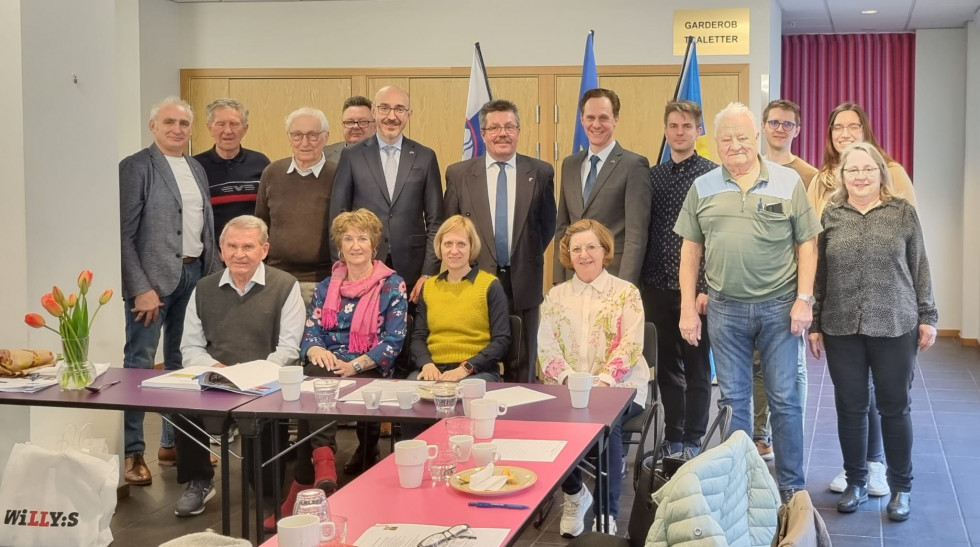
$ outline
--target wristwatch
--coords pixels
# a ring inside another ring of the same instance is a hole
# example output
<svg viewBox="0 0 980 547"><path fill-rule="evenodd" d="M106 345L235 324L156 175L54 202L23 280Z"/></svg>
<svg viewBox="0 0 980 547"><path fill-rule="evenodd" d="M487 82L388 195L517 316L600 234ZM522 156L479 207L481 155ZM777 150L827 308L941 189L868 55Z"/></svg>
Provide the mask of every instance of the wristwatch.
<svg viewBox="0 0 980 547"><path fill-rule="evenodd" d="M474 374L476 372L474 367L473 366L473 365L466 361L465 361L461 363L461 364L466 371L468 375Z"/></svg>
<svg viewBox="0 0 980 547"><path fill-rule="evenodd" d="M353 362L352 360L352 366L355 372L355 374L360 374L363 370L360 363L358 361L354 360Z"/></svg>
<svg viewBox="0 0 980 547"><path fill-rule="evenodd" d="M802 300L807 303L810 307L814 306L816 302L815 298L811 295L802 293L798 293L797 299Z"/></svg>

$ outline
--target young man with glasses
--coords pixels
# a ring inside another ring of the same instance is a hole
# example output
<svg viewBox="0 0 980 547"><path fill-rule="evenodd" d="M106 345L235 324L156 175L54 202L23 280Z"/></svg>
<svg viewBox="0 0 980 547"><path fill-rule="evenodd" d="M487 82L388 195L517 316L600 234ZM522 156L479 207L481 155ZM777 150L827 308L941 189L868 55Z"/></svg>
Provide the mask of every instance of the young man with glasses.
<svg viewBox="0 0 980 547"><path fill-rule="evenodd" d="M335 163L327 162L322 149L329 135L329 124L322 111L305 106L289 114L286 119L287 136L293 151L293 156L275 161L266 168L261 178L256 206L255 215L265 221L269 228L270 252L267 259L267 264L292 274L299 281L304 304L309 307L313 291L317 283L330 275L332 262L330 254L328 213L336 168Z"/></svg>
<svg viewBox="0 0 980 547"><path fill-rule="evenodd" d="M818 170L791 152L791 145L801 130L800 108L795 102L779 99L771 102L763 112L762 132L766 139L767 149L765 159L792 169L798 173L806 188L817 174ZM764 386L759 354L757 350L753 353L753 438L760 456L767 461L773 460L772 435L768 402ZM801 349L799 354L796 386L802 406L806 407L807 377L805 352Z"/></svg>
<svg viewBox="0 0 980 547"><path fill-rule="evenodd" d="M343 139L324 148L324 154L327 161L338 163L341 153L344 149L376 134L377 129L375 120L372 110L374 105L368 98L361 96L353 96L344 101L342 115Z"/></svg>

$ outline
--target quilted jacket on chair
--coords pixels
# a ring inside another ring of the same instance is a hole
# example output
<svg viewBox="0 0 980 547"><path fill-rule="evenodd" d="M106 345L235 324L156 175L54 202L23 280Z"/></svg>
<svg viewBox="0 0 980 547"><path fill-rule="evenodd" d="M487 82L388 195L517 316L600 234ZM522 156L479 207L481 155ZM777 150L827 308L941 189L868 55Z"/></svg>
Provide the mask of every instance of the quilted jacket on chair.
<svg viewBox="0 0 980 547"><path fill-rule="evenodd" d="M721 445L705 452L682 466L662 489L652 495L660 507L645 543L645 547L769 547L777 529L777 512L780 502L778 489L765 463L758 454L756 446L744 432L736 431Z"/></svg>

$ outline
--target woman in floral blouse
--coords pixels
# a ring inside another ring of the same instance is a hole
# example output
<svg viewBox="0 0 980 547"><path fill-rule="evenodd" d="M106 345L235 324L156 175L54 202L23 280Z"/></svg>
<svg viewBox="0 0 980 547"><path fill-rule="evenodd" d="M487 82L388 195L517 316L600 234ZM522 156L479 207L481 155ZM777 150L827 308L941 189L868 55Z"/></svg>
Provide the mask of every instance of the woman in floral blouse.
<svg viewBox="0 0 980 547"><path fill-rule="evenodd" d="M538 357L540 369L546 383L565 384L570 373L588 372L597 378L597 386L636 388L636 396L624 415L612 425L608 444L609 448L610 530L615 533L622 477L622 423L641 412L646 402L649 383L649 368L643 356L644 313L638 288L604 270L612 261L614 254L614 240L608 229L595 220L583 219L568 227L560 243L560 261L567 268L575 270L573 278L551 289L541 307L541 319L538 332ZM584 517L592 501L592 496L583 485L580 471L576 469L562 485L565 501L560 528L562 536L575 537L584 530Z"/></svg>
<svg viewBox="0 0 980 547"><path fill-rule="evenodd" d="M375 214L365 208L339 214L331 225L331 234L340 259L333 264L331 275L318 284L314 292L300 348L306 374L314 376L342 376L388 377L403 346L406 333L407 299L404 279L374 257L382 236L382 224ZM338 487L333 454L336 450L335 427L330 427L298 447L295 480L281 508L282 515L290 515L297 492L309 488L320 488L329 494ZM344 471L355 474L379 460L380 423L359 423L357 431L359 444ZM298 436L302 438L326 424L329 420L300 420ZM275 529L275 521L267 519L267 528Z"/></svg>

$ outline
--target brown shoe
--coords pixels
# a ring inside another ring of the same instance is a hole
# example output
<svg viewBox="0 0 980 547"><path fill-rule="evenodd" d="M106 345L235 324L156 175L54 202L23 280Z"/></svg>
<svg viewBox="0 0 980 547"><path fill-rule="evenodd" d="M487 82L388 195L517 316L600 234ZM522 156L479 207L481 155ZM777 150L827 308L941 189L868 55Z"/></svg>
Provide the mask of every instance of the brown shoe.
<svg viewBox="0 0 980 547"><path fill-rule="evenodd" d="M774 455L773 450L771 444L766 444L765 440L756 440L755 442L760 457L765 461L771 461L774 459Z"/></svg>
<svg viewBox="0 0 980 547"><path fill-rule="evenodd" d="M150 485L152 481L152 477L150 472L144 461L144 457L142 453L136 453L125 458L125 471L124 476L125 480L128 484L140 486Z"/></svg>
<svg viewBox="0 0 980 547"><path fill-rule="evenodd" d="M392 431L392 422L382 422L380 428L380 437L387 438L391 437Z"/></svg>
<svg viewBox="0 0 980 547"><path fill-rule="evenodd" d="M210 459L210 463L212 467L216 466L218 463L218 458L212 454L209 454Z"/></svg>
<svg viewBox="0 0 980 547"><path fill-rule="evenodd" d="M158 464L162 466L172 466L176 465L177 454L176 447L161 447L158 450Z"/></svg>

